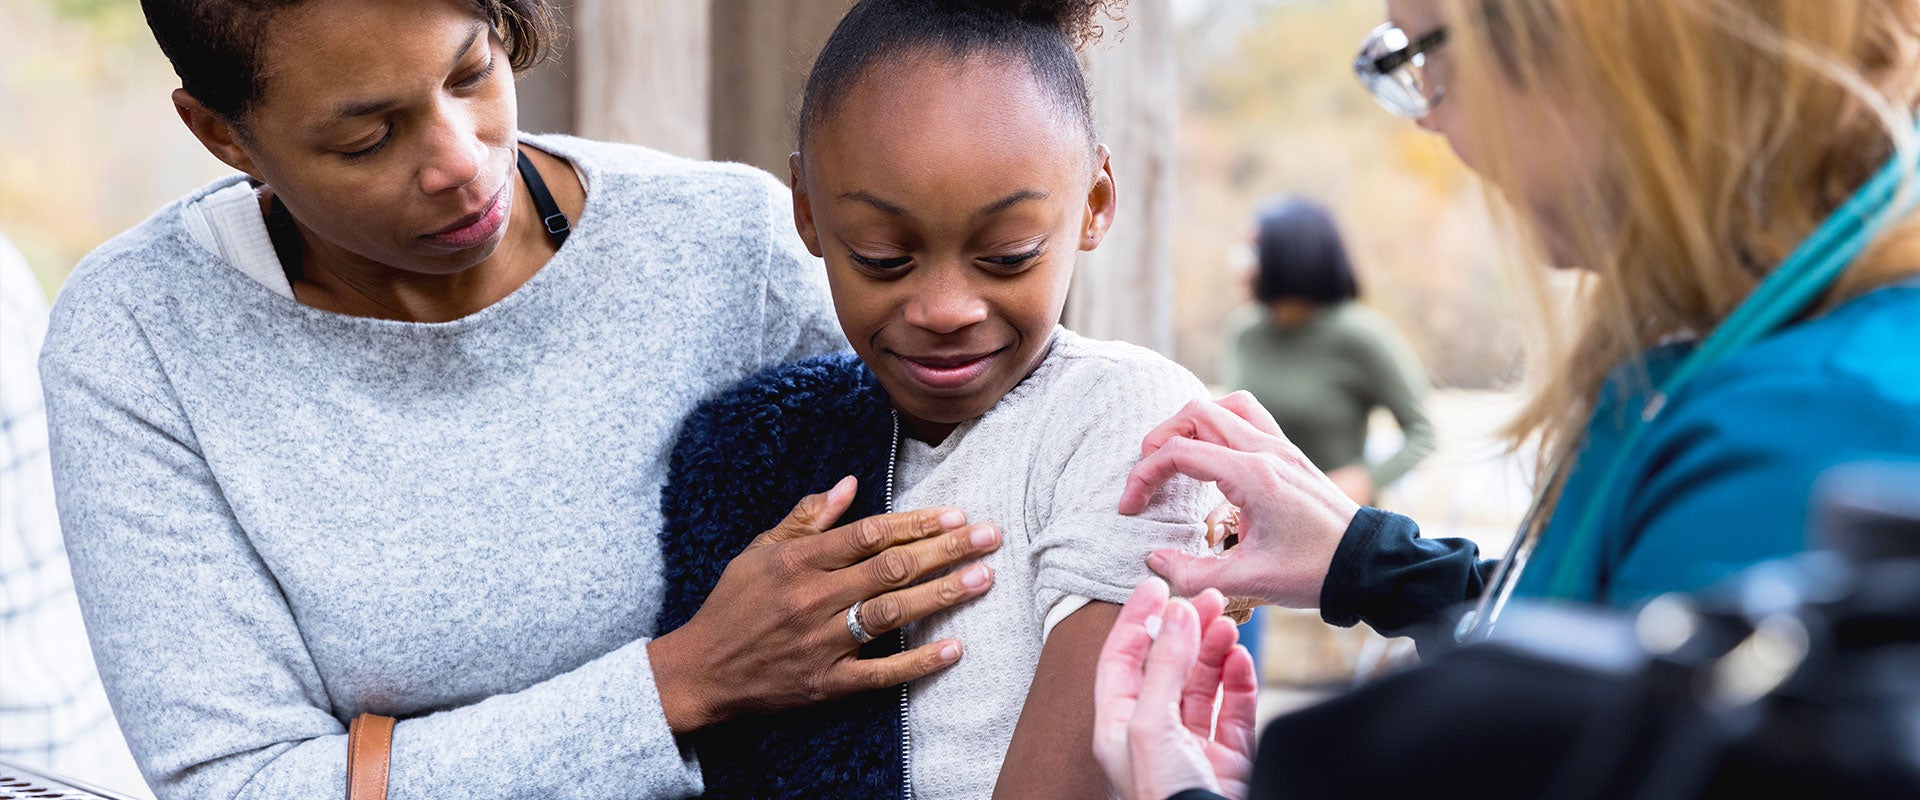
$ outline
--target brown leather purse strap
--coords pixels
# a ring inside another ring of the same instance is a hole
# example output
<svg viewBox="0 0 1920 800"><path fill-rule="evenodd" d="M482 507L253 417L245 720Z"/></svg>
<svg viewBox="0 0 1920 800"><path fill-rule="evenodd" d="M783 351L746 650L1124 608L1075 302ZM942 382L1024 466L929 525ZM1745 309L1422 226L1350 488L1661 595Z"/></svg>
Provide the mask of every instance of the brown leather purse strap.
<svg viewBox="0 0 1920 800"><path fill-rule="evenodd" d="M347 782L347 800L386 800L392 737L396 722L394 718L364 713L352 721L349 727Z"/></svg>

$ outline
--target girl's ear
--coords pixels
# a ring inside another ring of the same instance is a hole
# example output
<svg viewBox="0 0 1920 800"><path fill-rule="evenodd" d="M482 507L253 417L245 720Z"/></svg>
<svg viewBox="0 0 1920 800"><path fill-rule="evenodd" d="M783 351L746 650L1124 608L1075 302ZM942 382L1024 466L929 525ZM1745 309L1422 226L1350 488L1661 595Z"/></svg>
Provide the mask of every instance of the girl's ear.
<svg viewBox="0 0 1920 800"><path fill-rule="evenodd" d="M1096 172L1088 196L1079 250L1090 251L1097 248L1113 224L1117 211L1117 191L1111 168L1111 152L1105 144L1099 144L1095 150Z"/></svg>
<svg viewBox="0 0 1920 800"><path fill-rule="evenodd" d="M176 88L170 96L182 121L210 154L229 166L259 181L265 182L251 158L239 144L237 133L228 122L181 88Z"/></svg>
<svg viewBox="0 0 1920 800"><path fill-rule="evenodd" d="M800 153L795 151L789 157L790 182L794 220L797 231L810 253L816 257L824 257L805 184Z"/></svg>

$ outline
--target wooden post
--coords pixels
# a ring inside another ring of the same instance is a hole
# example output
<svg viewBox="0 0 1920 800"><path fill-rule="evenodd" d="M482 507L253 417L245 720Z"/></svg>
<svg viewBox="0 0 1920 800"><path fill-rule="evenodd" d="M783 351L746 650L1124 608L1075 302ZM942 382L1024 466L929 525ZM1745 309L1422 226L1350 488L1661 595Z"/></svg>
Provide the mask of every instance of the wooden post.
<svg viewBox="0 0 1920 800"><path fill-rule="evenodd" d="M804 85L815 56L854 0L713 0L711 113L712 158L750 163L785 179L788 175L788 157L795 148L795 122Z"/></svg>
<svg viewBox="0 0 1920 800"><path fill-rule="evenodd" d="M576 99L574 114L579 133L588 138L630 142L693 158L707 158L711 152L709 118L710 0L578 0L572 14Z"/></svg>
<svg viewBox="0 0 1920 800"><path fill-rule="evenodd" d="M1099 137L1113 150L1112 167L1118 189L1119 211L1115 225L1099 249L1082 255L1069 299L1066 324L1093 338L1126 340L1171 356L1173 352L1171 238L1178 99L1171 0L1130 0L1125 25L1107 23L1107 38L1087 55Z"/></svg>
<svg viewBox="0 0 1920 800"><path fill-rule="evenodd" d="M518 77L517 85L518 119L520 129L532 133L575 133L578 129L575 110L576 94L574 75L577 63L573 40L578 38L572 28L571 8L560 5L555 11L563 33L561 45L548 62L537 66Z"/></svg>

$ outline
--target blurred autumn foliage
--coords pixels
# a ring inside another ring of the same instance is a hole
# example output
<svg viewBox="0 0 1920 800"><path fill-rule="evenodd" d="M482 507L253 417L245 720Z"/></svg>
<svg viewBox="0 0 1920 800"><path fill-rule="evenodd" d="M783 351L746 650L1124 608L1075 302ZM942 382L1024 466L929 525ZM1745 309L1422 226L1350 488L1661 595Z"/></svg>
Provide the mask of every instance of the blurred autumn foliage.
<svg viewBox="0 0 1920 800"><path fill-rule="evenodd" d="M137 0L0 0L0 229L21 249L51 291L87 252L189 190L230 171L206 153L177 120L168 93L179 84L147 30Z"/></svg>
<svg viewBox="0 0 1920 800"><path fill-rule="evenodd" d="M1439 139L1377 107L1353 77L1350 64L1358 42L1385 15L1380 0L1175 0L1183 102L1175 206L1175 356L1206 379L1216 378L1224 319L1245 297L1232 267L1261 201L1279 194L1300 194L1327 204L1341 221L1361 275L1365 299L1399 324L1438 383L1478 389L1511 383L1518 370L1521 334L1480 190ZM0 228L23 250L51 289L87 252L183 193L229 170L205 153L177 121L167 95L178 83L144 26L137 0L0 0Z"/></svg>
<svg viewBox="0 0 1920 800"><path fill-rule="evenodd" d="M1482 191L1439 138L1379 108L1355 78L1351 66L1358 44L1385 16L1381 0L1194 0L1183 5L1179 41L1183 101L1175 240L1177 358L1205 378L1216 377L1225 311L1243 302L1244 290L1232 270L1237 250L1245 251L1256 209L1268 198L1288 193L1326 204L1340 222L1360 276L1364 299L1398 324L1438 383L1465 389L1511 385L1521 364L1521 327L1515 316L1501 241L1489 220Z"/></svg>

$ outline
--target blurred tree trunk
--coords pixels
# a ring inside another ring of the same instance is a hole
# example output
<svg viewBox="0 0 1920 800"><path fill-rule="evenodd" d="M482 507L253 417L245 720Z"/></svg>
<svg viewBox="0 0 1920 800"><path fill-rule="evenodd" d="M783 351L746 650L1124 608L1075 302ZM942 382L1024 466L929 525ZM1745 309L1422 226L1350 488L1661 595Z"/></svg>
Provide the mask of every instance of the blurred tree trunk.
<svg viewBox="0 0 1920 800"><path fill-rule="evenodd" d="M590 138L630 142L693 158L707 158L711 153L709 117L710 0L578 0L572 13L576 105L574 111L578 134Z"/></svg>
<svg viewBox="0 0 1920 800"><path fill-rule="evenodd" d="M534 133L571 133L577 131L575 86L576 58L572 41L572 10L568 5L556 6L555 13L563 33L561 44L546 62L517 77L518 122L521 130Z"/></svg>
<svg viewBox="0 0 1920 800"><path fill-rule="evenodd" d="M785 180L788 176L788 157L795 149L795 122L804 85L814 58L842 16L853 4L853 0L713 0L711 112L712 158L750 163Z"/></svg>

